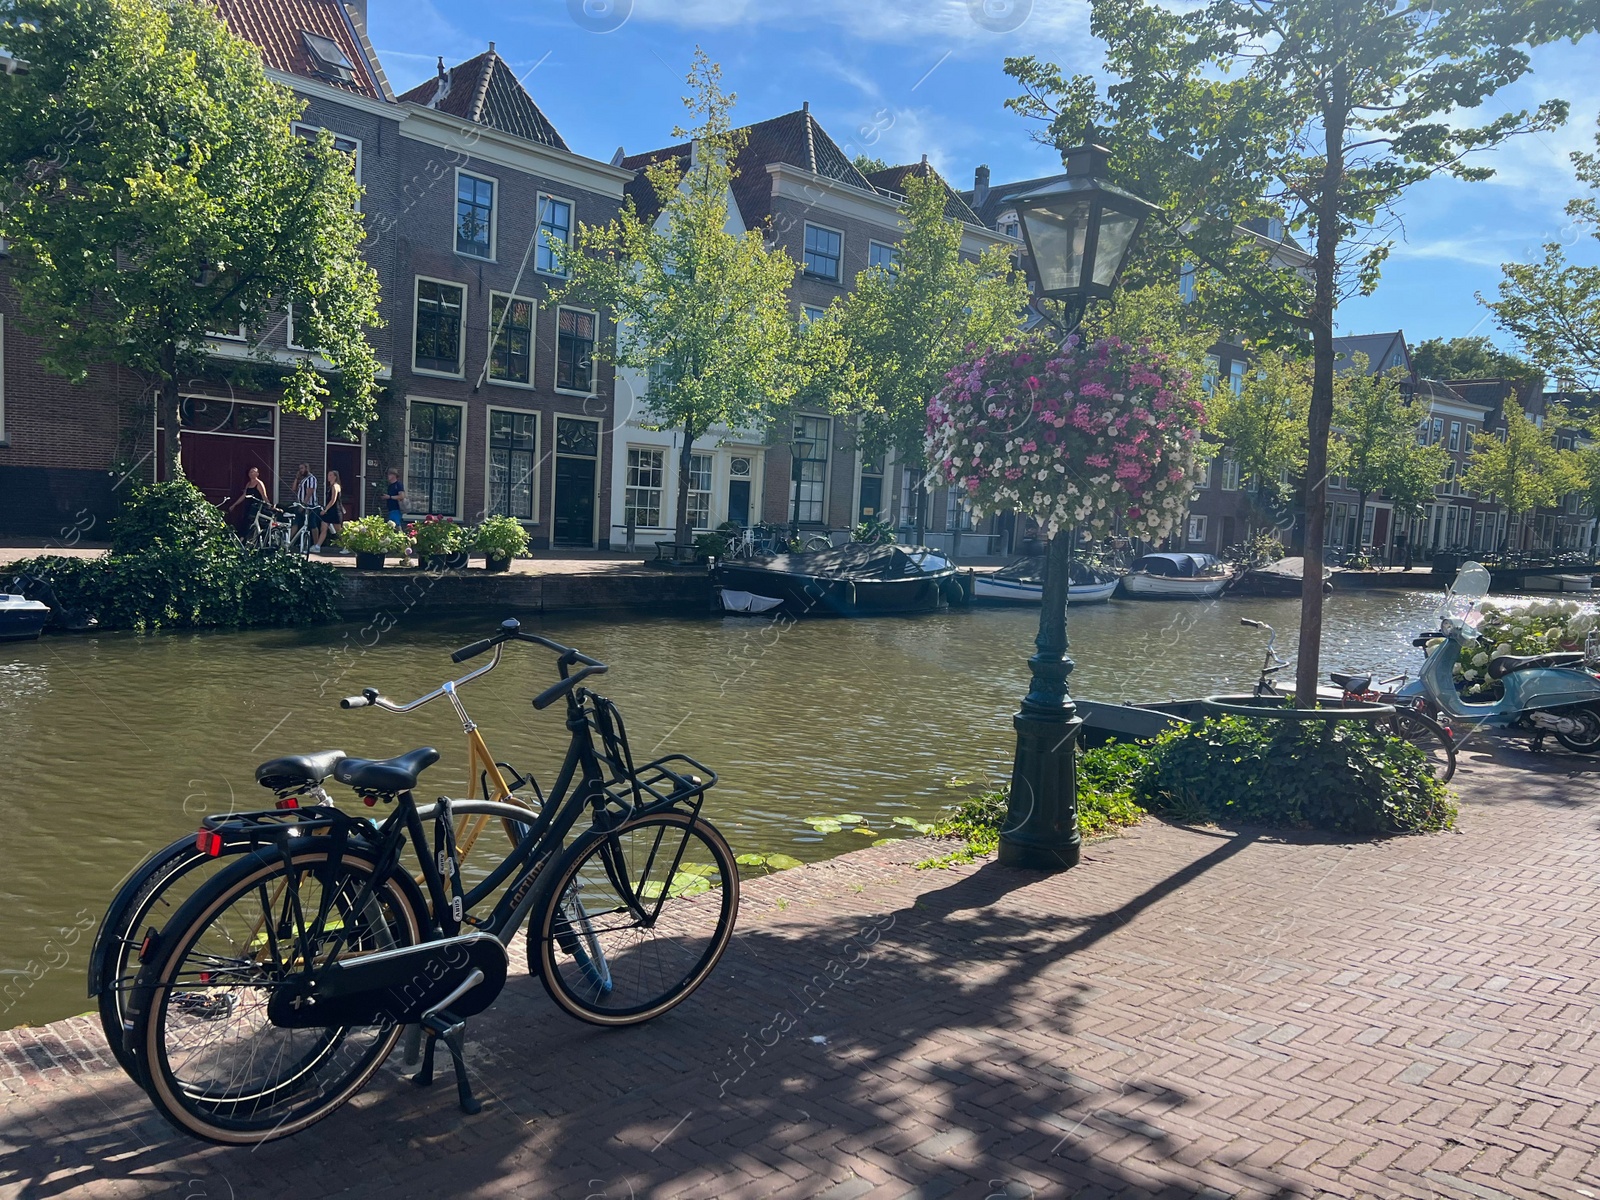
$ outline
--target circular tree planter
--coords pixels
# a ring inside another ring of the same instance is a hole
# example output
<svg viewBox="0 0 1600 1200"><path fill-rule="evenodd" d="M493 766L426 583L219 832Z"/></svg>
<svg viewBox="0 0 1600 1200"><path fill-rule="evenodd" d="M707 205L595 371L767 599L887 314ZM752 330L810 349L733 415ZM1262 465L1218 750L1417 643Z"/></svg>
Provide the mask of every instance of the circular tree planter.
<svg viewBox="0 0 1600 1200"><path fill-rule="evenodd" d="M355 565L357 570L382 570L385 565L385 555L381 553L356 552L355 557Z"/></svg>

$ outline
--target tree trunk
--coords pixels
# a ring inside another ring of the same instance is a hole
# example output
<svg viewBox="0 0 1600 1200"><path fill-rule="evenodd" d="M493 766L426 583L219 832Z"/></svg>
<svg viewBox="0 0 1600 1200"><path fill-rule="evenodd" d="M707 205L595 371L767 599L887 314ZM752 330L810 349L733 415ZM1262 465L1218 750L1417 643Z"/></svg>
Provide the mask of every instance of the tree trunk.
<svg viewBox="0 0 1600 1200"><path fill-rule="evenodd" d="M689 546L693 540L691 522L687 504L695 433L691 424L686 423L683 430L684 439L680 454L677 490L676 530L674 540L678 546ZM679 555L682 551L674 551L674 561Z"/></svg>
<svg viewBox="0 0 1600 1200"><path fill-rule="evenodd" d="M1324 104L1324 127L1327 155L1317 203L1312 320L1313 356L1313 385L1309 416L1306 473L1306 529L1301 614L1296 674L1296 704L1301 707L1314 707L1320 673L1320 645L1324 609L1323 590L1316 582L1322 580L1328 450L1334 395L1334 317L1336 305L1337 252L1340 233L1339 194L1343 176L1342 147L1345 120L1344 103L1346 67L1335 63L1329 101Z"/></svg>
<svg viewBox="0 0 1600 1200"><path fill-rule="evenodd" d="M179 422L180 405L179 384L175 378L168 377L159 384L156 394L158 420L164 435L163 459L162 463L164 478L168 480L176 480L183 477L181 462L181 432Z"/></svg>
<svg viewBox="0 0 1600 1200"><path fill-rule="evenodd" d="M1365 508L1369 492L1361 491L1358 494L1358 504L1356 520L1357 527L1356 534L1356 551L1358 555L1364 554L1366 544L1363 535L1365 527Z"/></svg>

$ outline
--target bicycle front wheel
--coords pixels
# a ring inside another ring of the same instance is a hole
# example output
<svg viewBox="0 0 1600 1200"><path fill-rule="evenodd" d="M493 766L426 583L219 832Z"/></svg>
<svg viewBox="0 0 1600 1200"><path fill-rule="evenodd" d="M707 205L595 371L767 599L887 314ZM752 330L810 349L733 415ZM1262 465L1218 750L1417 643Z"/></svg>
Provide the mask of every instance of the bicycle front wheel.
<svg viewBox="0 0 1600 1200"><path fill-rule="evenodd" d="M680 1003L707 977L725 950L733 932L739 901L739 877L731 850L715 827L686 813L669 811L626 822L613 831L590 830L575 842L555 868L528 925L528 956L554 1001L571 1015L595 1025L622 1026L647 1021Z"/></svg>
<svg viewBox="0 0 1600 1200"><path fill-rule="evenodd" d="M1391 736L1411 743L1425 755L1435 776L1442 782L1447 782L1453 775L1458 760L1454 739L1449 731L1427 716L1412 710L1398 710L1388 724Z"/></svg>
<svg viewBox="0 0 1600 1200"><path fill-rule="evenodd" d="M362 1026L287 1028L272 1024L267 1007L275 991L311 964L325 962L342 936L341 961L419 942L423 902L406 874L396 871L381 879L364 904L360 899L377 870L369 851L349 846L336 866L323 848L294 850L288 865L276 850L244 857L198 891L173 917L171 934L140 976L130 1009L136 1025L135 1041L147 1090L160 1112L182 1131L223 1144L257 1144L297 1133L335 1110L361 1089L391 1051L402 1029L392 1021ZM320 911L328 912L320 934L312 928Z"/></svg>

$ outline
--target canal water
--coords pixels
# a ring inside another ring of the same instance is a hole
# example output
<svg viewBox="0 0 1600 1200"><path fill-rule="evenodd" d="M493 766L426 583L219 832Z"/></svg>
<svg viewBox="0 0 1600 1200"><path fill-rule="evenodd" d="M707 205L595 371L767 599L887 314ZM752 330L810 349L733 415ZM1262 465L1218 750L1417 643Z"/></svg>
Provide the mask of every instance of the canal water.
<svg viewBox="0 0 1600 1200"><path fill-rule="evenodd" d="M117 883L146 853L193 829L205 813L267 806L272 797L252 781L255 764L277 754L327 748L380 757L431 744L444 756L425 776L424 795L465 794L463 732L444 699L408 715L338 708L338 698L370 686L404 702L471 668L451 666L448 652L495 629L493 618L405 620L381 635L352 625L261 632L57 637L0 647L0 783L5 829L0 848L0 1029L85 1012L84 965L93 927ZM780 852L811 862L869 844L850 828L818 834L803 818L855 813L882 836L906 832L893 818L931 819L984 782L1006 779L1012 750L1011 716L1025 688L1037 610L988 608L916 618L771 624L739 618L549 618L524 624L612 664L599 689L622 706L637 761L673 750L694 756L720 772L706 809L738 852ZM1265 635L1238 622L1248 616L1277 626L1282 656L1292 658L1299 601L1243 598L1202 603L1117 601L1070 610L1075 695L1134 702L1249 688L1261 660ZM512 646L498 669L461 692L497 758L548 780L567 744L559 707L537 714L527 700L554 680L553 656L534 646ZM1421 662L1410 638L1432 624L1436 593L1334 593L1327 602L1323 666L1397 673Z"/></svg>

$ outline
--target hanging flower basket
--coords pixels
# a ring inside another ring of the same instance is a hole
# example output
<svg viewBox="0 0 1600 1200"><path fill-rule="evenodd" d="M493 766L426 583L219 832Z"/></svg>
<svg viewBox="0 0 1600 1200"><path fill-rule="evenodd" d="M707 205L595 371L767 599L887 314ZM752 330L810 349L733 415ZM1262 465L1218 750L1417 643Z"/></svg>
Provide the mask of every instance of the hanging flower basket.
<svg viewBox="0 0 1600 1200"><path fill-rule="evenodd" d="M1048 537L1073 526L1103 536L1119 531L1155 542L1171 533L1186 513L1206 459L1199 434L1205 423L1204 397L1192 373L1166 355L1113 337L1084 344L1073 334L1061 348L1040 337L1027 338L956 368L929 406L926 444L930 485L954 487L976 516L1015 510L1034 517Z"/></svg>

